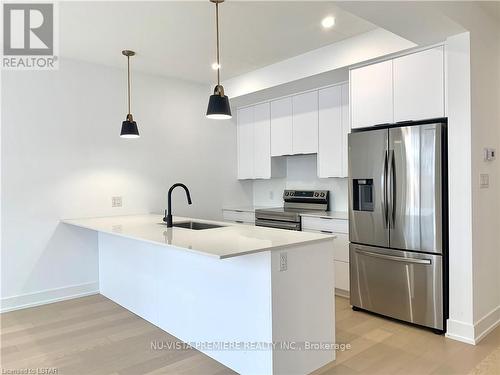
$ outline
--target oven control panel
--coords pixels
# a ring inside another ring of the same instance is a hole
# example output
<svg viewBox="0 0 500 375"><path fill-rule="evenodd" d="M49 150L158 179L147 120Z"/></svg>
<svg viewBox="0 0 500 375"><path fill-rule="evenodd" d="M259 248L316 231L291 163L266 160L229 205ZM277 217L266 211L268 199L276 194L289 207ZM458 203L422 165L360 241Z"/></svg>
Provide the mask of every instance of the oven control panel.
<svg viewBox="0 0 500 375"><path fill-rule="evenodd" d="M329 191L325 190L285 190L283 196L284 201L305 200L312 200L310 201L319 200L327 200L328 198Z"/></svg>

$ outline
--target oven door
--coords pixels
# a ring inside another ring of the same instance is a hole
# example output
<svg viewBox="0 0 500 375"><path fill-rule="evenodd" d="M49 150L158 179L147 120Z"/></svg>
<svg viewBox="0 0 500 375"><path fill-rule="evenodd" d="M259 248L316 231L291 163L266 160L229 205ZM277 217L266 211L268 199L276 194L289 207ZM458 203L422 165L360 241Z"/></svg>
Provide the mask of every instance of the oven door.
<svg viewBox="0 0 500 375"><path fill-rule="evenodd" d="M301 230L300 223L300 222L283 221L271 220L262 219L256 218L255 223L256 226L267 227L281 229L300 231Z"/></svg>
<svg viewBox="0 0 500 375"><path fill-rule="evenodd" d="M350 243L350 301L353 306L394 318L441 330L443 329L442 256L435 255L358 245Z"/></svg>

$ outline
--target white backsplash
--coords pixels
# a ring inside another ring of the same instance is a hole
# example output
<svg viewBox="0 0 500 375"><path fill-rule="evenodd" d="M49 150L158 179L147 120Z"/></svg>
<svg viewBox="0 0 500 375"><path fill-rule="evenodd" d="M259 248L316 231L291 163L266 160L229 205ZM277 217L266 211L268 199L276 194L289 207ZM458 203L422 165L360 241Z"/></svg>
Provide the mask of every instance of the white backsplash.
<svg viewBox="0 0 500 375"><path fill-rule="evenodd" d="M285 189L326 190L330 190L330 210L335 211L348 211L348 178L318 178L317 173L317 158L315 153L311 155L296 155L287 157L287 176L284 178L277 178L266 180L255 180L253 183L254 205L265 206L274 206L278 207L283 205L282 195Z"/></svg>

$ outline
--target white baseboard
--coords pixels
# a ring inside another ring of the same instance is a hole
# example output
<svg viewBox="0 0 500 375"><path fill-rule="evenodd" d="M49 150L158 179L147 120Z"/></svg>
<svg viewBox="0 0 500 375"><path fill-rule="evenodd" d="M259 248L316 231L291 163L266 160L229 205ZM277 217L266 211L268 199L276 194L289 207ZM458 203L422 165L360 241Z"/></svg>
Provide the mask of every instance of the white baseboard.
<svg viewBox="0 0 500 375"><path fill-rule="evenodd" d="M482 318L477 321L474 325L474 331L475 343L477 343L484 338L487 334L500 325L500 306L498 306L491 311Z"/></svg>
<svg viewBox="0 0 500 375"><path fill-rule="evenodd" d="M463 342L468 344L475 345L474 334L474 325L455 320L449 319L447 321L447 331L445 335L448 338Z"/></svg>
<svg viewBox="0 0 500 375"><path fill-rule="evenodd" d="M500 325L500 306L498 306L472 325L467 323L448 319L447 324L447 330L446 337L473 345L475 345L485 337L490 332Z"/></svg>
<svg viewBox="0 0 500 375"><path fill-rule="evenodd" d="M342 289L335 288L335 295L338 296L345 298L350 298L350 292Z"/></svg>
<svg viewBox="0 0 500 375"><path fill-rule="evenodd" d="M37 292L14 296L10 297L2 298L0 304L0 312L2 313L10 311L32 307L56 302L85 296L99 293L99 282L92 282L59 288L44 290Z"/></svg>

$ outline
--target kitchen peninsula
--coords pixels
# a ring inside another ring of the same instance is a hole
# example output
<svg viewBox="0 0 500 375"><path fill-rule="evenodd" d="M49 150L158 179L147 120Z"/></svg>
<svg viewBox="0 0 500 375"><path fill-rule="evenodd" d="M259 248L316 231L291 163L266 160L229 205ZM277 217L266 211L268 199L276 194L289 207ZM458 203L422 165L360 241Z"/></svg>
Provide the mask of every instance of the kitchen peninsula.
<svg viewBox="0 0 500 375"><path fill-rule="evenodd" d="M126 216L63 220L62 223L98 231L100 293L241 374L306 374L335 359L334 344L335 340L333 236L187 218L174 217L174 228L168 228L162 222L162 215L150 215Z"/></svg>

